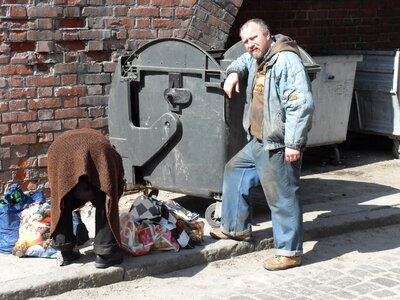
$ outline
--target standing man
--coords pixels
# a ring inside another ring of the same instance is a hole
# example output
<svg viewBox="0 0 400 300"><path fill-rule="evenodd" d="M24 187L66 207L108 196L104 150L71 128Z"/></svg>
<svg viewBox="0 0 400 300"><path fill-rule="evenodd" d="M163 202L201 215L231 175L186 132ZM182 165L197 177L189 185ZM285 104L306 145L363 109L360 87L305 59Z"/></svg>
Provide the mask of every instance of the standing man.
<svg viewBox="0 0 400 300"><path fill-rule="evenodd" d="M251 220L250 189L261 184L271 211L274 242L277 254L266 261L263 266L268 270L281 270L301 265L302 261L303 242L302 209L299 197L299 187L302 152L305 147L314 109L314 104L311 92L311 84L300 56L299 50L295 41L283 35L271 36L268 26L260 19L253 19L246 22L240 29L240 35L247 52L234 61L227 69L227 78L224 85L225 92L230 98L234 90L239 93L239 80L247 77L247 96L242 124L248 135L249 143L226 164L224 173L221 227L210 232L211 237L218 239L232 239L251 242Z"/></svg>

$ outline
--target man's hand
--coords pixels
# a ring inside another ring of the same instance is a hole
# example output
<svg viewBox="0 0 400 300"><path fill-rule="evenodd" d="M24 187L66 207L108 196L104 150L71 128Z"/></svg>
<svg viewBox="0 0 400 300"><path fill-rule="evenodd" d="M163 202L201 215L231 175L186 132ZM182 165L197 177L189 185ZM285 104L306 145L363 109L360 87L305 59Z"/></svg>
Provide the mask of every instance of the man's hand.
<svg viewBox="0 0 400 300"><path fill-rule="evenodd" d="M288 148L287 146L285 149L285 160L289 162L294 162L301 158L301 153L300 149Z"/></svg>
<svg viewBox="0 0 400 300"><path fill-rule="evenodd" d="M226 79L224 85L224 90L228 97L231 98L233 90L235 89L236 92L239 93L239 75L236 73L230 73Z"/></svg>

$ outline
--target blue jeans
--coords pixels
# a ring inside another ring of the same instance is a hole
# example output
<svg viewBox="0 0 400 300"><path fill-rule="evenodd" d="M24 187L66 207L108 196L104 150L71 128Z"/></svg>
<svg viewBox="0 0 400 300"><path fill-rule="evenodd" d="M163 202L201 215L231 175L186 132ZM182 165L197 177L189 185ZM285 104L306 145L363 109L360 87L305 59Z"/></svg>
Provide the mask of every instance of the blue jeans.
<svg viewBox="0 0 400 300"><path fill-rule="evenodd" d="M291 163L284 160L284 149L274 150L264 150L262 145L255 139L253 139L226 164L223 183L221 226L222 231L231 235L236 236L251 233L252 208L250 201L250 189L261 184L271 211L271 216L273 227L273 237L277 255L292 256L302 255L303 233L302 209L299 197L299 191L301 159Z"/></svg>

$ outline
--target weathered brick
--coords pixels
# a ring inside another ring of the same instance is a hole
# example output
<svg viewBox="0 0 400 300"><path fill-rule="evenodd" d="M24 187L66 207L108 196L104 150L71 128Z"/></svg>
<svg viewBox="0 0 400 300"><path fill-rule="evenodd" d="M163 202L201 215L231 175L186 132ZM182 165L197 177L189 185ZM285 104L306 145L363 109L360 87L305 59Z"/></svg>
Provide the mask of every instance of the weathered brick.
<svg viewBox="0 0 400 300"><path fill-rule="evenodd" d="M34 88L19 88L15 89L12 89L10 92L10 97L11 99L24 98L32 98L36 96L36 89Z"/></svg>
<svg viewBox="0 0 400 300"><path fill-rule="evenodd" d="M9 110L8 101L7 102L5 101L0 101L0 112L4 112Z"/></svg>
<svg viewBox="0 0 400 300"><path fill-rule="evenodd" d="M90 107L89 110L89 117L94 118L104 117L105 115L105 108L103 107Z"/></svg>
<svg viewBox="0 0 400 300"><path fill-rule="evenodd" d="M10 61L10 55L2 54L0 54L0 64L8 64Z"/></svg>
<svg viewBox="0 0 400 300"><path fill-rule="evenodd" d="M54 137L53 133L38 133L38 141L39 143L43 143L52 142L54 139Z"/></svg>
<svg viewBox="0 0 400 300"><path fill-rule="evenodd" d="M79 122L79 128L102 128L107 126L108 124L108 119L106 118L97 118L95 119L80 119Z"/></svg>
<svg viewBox="0 0 400 300"><path fill-rule="evenodd" d="M36 31L30 30L32 31L28 31L27 38L27 40L32 41L45 41L60 40L62 35L61 36L61 32L55 31L46 30Z"/></svg>
<svg viewBox="0 0 400 300"><path fill-rule="evenodd" d="M19 65L23 64L28 65L28 64L31 65L35 64L37 57L36 57L34 52L24 52L20 53L16 52L12 57L10 63L11 61L11 64Z"/></svg>
<svg viewBox="0 0 400 300"><path fill-rule="evenodd" d="M10 78L8 78L8 82L10 87L20 87L24 86L25 81L23 77L18 77L14 76Z"/></svg>
<svg viewBox="0 0 400 300"><path fill-rule="evenodd" d="M13 112L3 113L2 116L2 120L4 123L19 122L31 121L35 121L37 116L36 112L32 111L27 112L19 111L17 112Z"/></svg>
<svg viewBox="0 0 400 300"><path fill-rule="evenodd" d="M46 155L39 155L38 158L38 167L47 167L48 156Z"/></svg>
<svg viewBox="0 0 400 300"><path fill-rule="evenodd" d="M16 65L9 65L5 66L0 66L0 75L28 75L33 73L33 71L32 66Z"/></svg>
<svg viewBox="0 0 400 300"><path fill-rule="evenodd" d="M77 86L73 87L60 87L55 89L55 96L59 97L66 96L82 96L86 94L86 87L82 87Z"/></svg>
<svg viewBox="0 0 400 300"><path fill-rule="evenodd" d="M28 156L29 152L29 145L15 145L10 147L11 157L24 157Z"/></svg>
<svg viewBox="0 0 400 300"><path fill-rule="evenodd" d="M64 49L62 50L64 51L76 51L83 50L85 49L85 45L84 41L80 41L76 40L77 41L58 41L57 44Z"/></svg>
<svg viewBox="0 0 400 300"><path fill-rule="evenodd" d="M140 29L132 29L134 30L129 30L128 33L129 38L134 39L153 39L157 37L157 33L156 30Z"/></svg>
<svg viewBox="0 0 400 300"><path fill-rule="evenodd" d="M27 132L27 127L25 123L13 123L15 124L11 124L11 134L22 134Z"/></svg>
<svg viewBox="0 0 400 300"><path fill-rule="evenodd" d="M79 40L79 32L75 31L77 32L63 32L62 35L62 40L67 41Z"/></svg>
<svg viewBox="0 0 400 300"><path fill-rule="evenodd" d="M9 13L10 17L15 18L21 17L25 18L27 15L26 6L22 5L11 5L9 11Z"/></svg>
<svg viewBox="0 0 400 300"><path fill-rule="evenodd" d="M53 108L57 108L61 107L61 99L59 98L41 98L39 99L34 99L28 100L28 109L32 110L43 109Z"/></svg>
<svg viewBox="0 0 400 300"><path fill-rule="evenodd" d="M38 119L41 120L49 120L54 119L54 111L52 110L39 110L38 113Z"/></svg>
<svg viewBox="0 0 400 300"><path fill-rule="evenodd" d="M0 159L4 159L12 157L11 156L11 151L10 147L1 147L0 150Z"/></svg>
<svg viewBox="0 0 400 300"><path fill-rule="evenodd" d="M38 97L43 98L47 97L51 97L53 94L53 88L49 87L40 87L37 89L37 93Z"/></svg>
<svg viewBox="0 0 400 300"><path fill-rule="evenodd" d="M91 85L87 87L88 95L101 95L103 93L103 89L102 85Z"/></svg>
<svg viewBox="0 0 400 300"><path fill-rule="evenodd" d="M34 51L36 46L36 43L32 42L13 42L9 45L11 46L11 51L17 52L21 52Z"/></svg>
<svg viewBox="0 0 400 300"><path fill-rule="evenodd" d="M113 14L113 8L111 7L106 7L102 6L104 7L84 7L84 8L82 12L82 16L93 17L99 17L112 16Z"/></svg>
<svg viewBox="0 0 400 300"><path fill-rule="evenodd" d="M60 77L58 76L53 76L49 75L51 76L28 76L26 80L27 86L52 86L59 85L60 83Z"/></svg>
<svg viewBox="0 0 400 300"><path fill-rule="evenodd" d="M61 74L76 73L78 68L78 63L59 63L61 64L57 64L54 66L54 70L55 74Z"/></svg>
<svg viewBox="0 0 400 300"><path fill-rule="evenodd" d="M179 20L165 19L153 19L153 24L154 28L162 28L160 27L167 28L174 28L179 27L180 23L180 21Z"/></svg>
<svg viewBox="0 0 400 300"><path fill-rule="evenodd" d="M77 107L78 103L78 98L76 97L72 97L74 98L70 98L64 99L63 103L65 104L63 106L64 108Z"/></svg>
<svg viewBox="0 0 400 300"><path fill-rule="evenodd" d="M157 6L179 6L181 1L179 0L151 0L152 5Z"/></svg>
<svg viewBox="0 0 400 300"><path fill-rule="evenodd" d="M43 53L53 52L54 48L54 43L49 41L38 41L36 45L36 52L45 52Z"/></svg>
<svg viewBox="0 0 400 300"><path fill-rule="evenodd" d="M88 42L85 49L87 51L102 51L104 48L104 42L102 41L88 41Z"/></svg>
<svg viewBox="0 0 400 300"><path fill-rule="evenodd" d="M10 32L9 37L10 41L17 42L23 42L27 40L27 32L25 31L12 31L14 32Z"/></svg>
<svg viewBox="0 0 400 300"><path fill-rule="evenodd" d="M111 82L111 78L110 74L88 74L86 75L85 76L85 83L88 84L96 84L109 83Z"/></svg>
<svg viewBox="0 0 400 300"><path fill-rule="evenodd" d="M64 7L63 10L63 14L64 18L80 18L81 16L81 11L80 7L71 6L69 7Z"/></svg>
<svg viewBox="0 0 400 300"><path fill-rule="evenodd" d="M79 105L96 106L100 106L109 104L108 103L108 96L102 96L98 95L100 96L91 96L81 97L79 100Z"/></svg>
<svg viewBox="0 0 400 300"><path fill-rule="evenodd" d="M0 78L0 88L6 88L8 84L8 81L4 78Z"/></svg>
<svg viewBox="0 0 400 300"><path fill-rule="evenodd" d="M62 85L73 85L77 84L77 75L63 75L61 79L62 83Z"/></svg>
<svg viewBox="0 0 400 300"><path fill-rule="evenodd" d="M136 18L136 23L135 28L149 28L150 26L151 19L149 18Z"/></svg>
<svg viewBox="0 0 400 300"><path fill-rule="evenodd" d="M52 29L53 27L53 19L49 18L41 18L36 20L36 29Z"/></svg>
<svg viewBox="0 0 400 300"><path fill-rule="evenodd" d="M42 17L46 18L57 17L61 17L63 11L62 7L58 6L50 5L43 5L39 6L33 7L28 7L27 14L30 18L37 17Z"/></svg>
<svg viewBox="0 0 400 300"><path fill-rule="evenodd" d="M37 138L36 134L27 134L25 135L16 135L2 136L1 139L1 144L4 145L8 144L13 145L30 144L34 144L37 142Z"/></svg>
<svg viewBox="0 0 400 300"><path fill-rule="evenodd" d="M11 100L13 101L9 101L9 110L12 111L21 110L25 110L27 105L27 101L25 100Z"/></svg>
<svg viewBox="0 0 400 300"><path fill-rule="evenodd" d="M6 135L10 133L10 128L8 124L0 124L0 135Z"/></svg>
<svg viewBox="0 0 400 300"><path fill-rule="evenodd" d="M59 120L52 120L50 121L41 121L33 123L28 123L28 131L31 132L48 132L57 131L61 130L61 121Z"/></svg>
<svg viewBox="0 0 400 300"><path fill-rule="evenodd" d="M175 9L175 16L178 18L186 17L190 17L193 13L192 9L191 8L187 8L179 7Z"/></svg>
<svg viewBox="0 0 400 300"><path fill-rule="evenodd" d="M55 118L58 119L77 118L83 118L87 116L87 112L85 108L68 108L64 109L59 109L55 111Z"/></svg>
<svg viewBox="0 0 400 300"><path fill-rule="evenodd" d="M111 32L108 30L81 30L79 35L81 40L100 40L109 39L111 36Z"/></svg>
<svg viewBox="0 0 400 300"><path fill-rule="evenodd" d="M128 16L147 17L155 17L159 16L159 9L154 7L137 7L129 9Z"/></svg>
<svg viewBox="0 0 400 300"><path fill-rule="evenodd" d="M174 16L174 12L175 12L174 8L160 8L160 17L166 18L170 17L169 18Z"/></svg>
<svg viewBox="0 0 400 300"><path fill-rule="evenodd" d="M78 123L77 119L68 119L66 120L62 120L63 126L64 129L67 130L77 129L78 127Z"/></svg>
<svg viewBox="0 0 400 300"><path fill-rule="evenodd" d="M84 28L86 24L85 19L81 18L69 18L65 19L57 20L57 28L62 28L60 29L67 28Z"/></svg>

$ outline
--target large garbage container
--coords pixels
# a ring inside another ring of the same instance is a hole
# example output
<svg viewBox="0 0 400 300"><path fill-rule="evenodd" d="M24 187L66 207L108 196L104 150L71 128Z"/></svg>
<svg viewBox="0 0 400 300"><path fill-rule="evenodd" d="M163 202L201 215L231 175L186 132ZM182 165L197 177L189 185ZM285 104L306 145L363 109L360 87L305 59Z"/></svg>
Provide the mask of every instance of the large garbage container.
<svg viewBox="0 0 400 300"><path fill-rule="evenodd" d="M227 64L233 59L235 47L240 47L241 43L228 50L222 58L215 58L209 53L189 41L169 38L155 40L146 44L131 55L120 58L113 78L109 103L109 120L110 140L122 156L127 182L134 185L151 186L152 188L209 198L219 198L222 191L222 183L224 167L229 158L235 154L246 142L246 136L242 127L242 115L245 98L244 94L238 95L235 99L229 100L222 89ZM214 204L207 209L206 218L212 225L217 226L214 220L218 218L218 207ZM312 75L319 68L308 55L302 50L305 59Z"/></svg>
<svg viewBox="0 0 400 300"><path fill-rule="evenodd" d="M312 83L312 89L315 102L315 111L312 122L312 128L309 134L308 139L307 147L311 147L329 145L333 146L335 156L333 161L337 163L340 161L340 154L337 145L346 140L353 92L356 68L358 62L362 61L362 55L326 55L324 56L313 56L314 60L321 66L321 71L316 74L316 78Z"/></svg>
<svg viewBox="0 0 400 300"><path fill-rule="evenodd" d="M363 133L367 133L386 136L393 139L393 155L399 159L400 151L399 145L400 137L400 120L399 75L400 49L391 51L372 51L368 50L348 51L348 53L354 53L363 55L363 61L357 67L355 79L354 94L354 99L350 119L349 130Z"/></svg>

